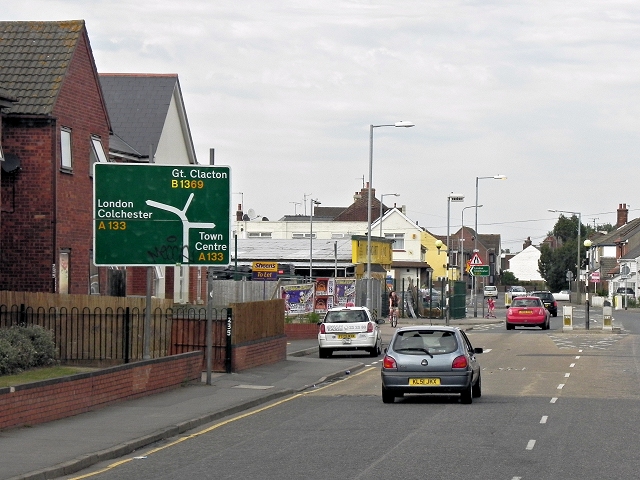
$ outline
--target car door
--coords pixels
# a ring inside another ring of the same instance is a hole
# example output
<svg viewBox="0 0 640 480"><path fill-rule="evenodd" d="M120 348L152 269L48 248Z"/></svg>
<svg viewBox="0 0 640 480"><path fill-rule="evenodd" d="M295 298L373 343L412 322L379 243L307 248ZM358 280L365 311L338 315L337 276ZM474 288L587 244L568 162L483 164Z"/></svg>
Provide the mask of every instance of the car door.
<svg viewBox="0 0 640 480"><path fill-rule="evenodd" d="M472 371L472 383L476 382L479 375L480 370L480 366L477 360L475 352L473 347L465 332L460 329L460 333L465 343L470 360L469 360Z"/></svg>

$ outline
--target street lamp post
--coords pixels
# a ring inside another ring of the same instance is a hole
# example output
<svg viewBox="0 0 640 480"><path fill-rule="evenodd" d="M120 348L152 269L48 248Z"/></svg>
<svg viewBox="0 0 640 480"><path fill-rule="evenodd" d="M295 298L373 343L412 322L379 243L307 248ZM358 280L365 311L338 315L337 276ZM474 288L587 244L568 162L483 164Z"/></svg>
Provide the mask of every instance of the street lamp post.
<svg viewBox="0 0 640 480"><path fill-rule="evenodd" d="M380 213L378 221L379 221L380 225L380 235L378 236L382 237L383 236L382 223L381 221L383 213L383 198L386 196L393 196L397 197L401 195L394 193L389 193L387 194L381 194L380 207Z"/></svg>
<svg viewBox="0 0 640 480"><path fill-rule="evenodd" d="M366 305L369 310L371 310L372 304L371 260L371 235L372 213L372 179L373 157L373 136L374 128L385 127L413 127L414 123L407 121L400 121L393 124L370 125L369 152L369 175L368 198L367 243L367 269L366 273L367 277L367 292Z"/></svg>
<svg viewBox="0 0 640 480"><path fill-rule="evenodd" d="M313 282L312 268L313 262L313 206L322 204L316 199L310 199L310 259L309 270L310 282Z"/></svg>
<svg viewBox="0 0 640 480"><path fill-rule="evenodd" d="M460 270L462 273L464 266L464 254L463 256L464 248L463 250L464 244L464 210L471 208L480 208L484 205L473 205L467 206L462 208L461 219L461 229L460 242L461 246L460 249L461 251L459 265L460 263Z"/></svg>
<svg viewBox="0 0 640 480"><path fill-rule="evenodd" d="M450 289L449 280L450 258L450 206L451 202L464 202L464 195L459 194L455 194L451 192L447 199L447 239L446 244L447 248L446 277L446 286L447 284L446 293L447 293L446 300L446 324L449 325L450 313L449 309Z"/></svg>
<svg viewBox="0 0 640 480"><path fill-rule="evenodd" d="M568 211L552 209L548 209L549 212L560 213L565 213L577 216L578 220L577 237L577 252L576 275L576 282L575 280L576 288L576 303L580 305L580 300L581 300L579 287L580 271L581 257L580 253L581 247L580 241L581 235L581 213L577 212Z"/></svg>
<svg viewBox="0 0 640 480"><path fill-rule="evenodd" d="M504 175L500 174L499 175L491 176L476 177L475 188L475 215L474 238L474 253L477 253L478 249L477 247L478 239L478 194L479 180L484 179L488 179L505 180L508 178ZM472 297L474 305L474 317L477 318L477 314L478 310L477 306L476 289L476 279L474 275L472 278Z"/></svg>

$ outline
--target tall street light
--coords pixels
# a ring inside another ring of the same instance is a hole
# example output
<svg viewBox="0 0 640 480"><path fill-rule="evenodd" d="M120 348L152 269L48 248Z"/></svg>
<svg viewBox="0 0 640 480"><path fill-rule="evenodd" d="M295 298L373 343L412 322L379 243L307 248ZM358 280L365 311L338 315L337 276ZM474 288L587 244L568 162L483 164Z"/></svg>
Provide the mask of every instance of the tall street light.
<svg viewBox="0 0 640 480"><path fill-rule="evenodd" d="M369 154L369 171L368 206L368 219L367 242L367 292L366 305L369 310L371 310L372 302L371 261L371 235L372 213L372 186L373 150L373 136L374 128L385 127L413 127L414 123L407 121L401 121L393 124L370 125Z"/></svg>
<svg viewBox="0 0 640 480"><path fill-rule="evenodd" d="M565 213L578 216L577 242L577 251L576 274L576 279L575 283L576 291L576 298L577 304L580 304L579 277L580 271L581 257L580 253L581 249L580 241L581 235L581 214L578 212L576 212L552 209L548 209L549 212L558 213Z"/></svg>
<svg viewBox="0 0 640 480"><path fill-rule="evenodd" d="M446 325L449 325L450 314L449 303L450 296L449 285L450 254L450 206L451 202L464 202L464 195L460 194L454 194L452 191L447 198L447 239L446 243L447 249L447 261L446 282L447 286L446 293Z"/></svg>
<svg viewBox="0 0 640 480"><path fill-rule="evenodd" d="M460 242L461 246L460 248L461 252L460 259L460 270L462 273L464 266L464 248L463 250L464 244L464 210L471 208L480 208L484 205L472 205L468 206L462 208L461 219L461 229Z"/></svg>
<svg viewBox="0 0 640 480"><path fill-rule="evenodd" d="M380 207L380 213L379 217L380 227L380 235L378 236L382 237L383 236L382 225L381 218L382 220L383 210L383 200L385 196L393 196L397 197L401 195L394 193L389 193L387 194L381 194Z"/></svg>
<svg viewBox="0 0 640 480"><path fill-rule="evenodd" d="M478 217L478 192L479 180L484 179L488 179L505 180L508 178L504 175L500 174L499 175L491 176L476 177L475 188L475 222L474 231L474 253L477 253L478 249L477 247L478 237L478 223L477 225ZM478 307L477 309L476 286L476 278L474 275L472 278L472 294L474 306L474 317L478 318L477 317Z"/></svg>
<svg viewBox="0 0 640 480"><path fill-rule="evenodd" d="M322 204L316 199L310 199L310 261L309 270L310 282L313 282L312 268L313 260L313 206Z"/></svg>

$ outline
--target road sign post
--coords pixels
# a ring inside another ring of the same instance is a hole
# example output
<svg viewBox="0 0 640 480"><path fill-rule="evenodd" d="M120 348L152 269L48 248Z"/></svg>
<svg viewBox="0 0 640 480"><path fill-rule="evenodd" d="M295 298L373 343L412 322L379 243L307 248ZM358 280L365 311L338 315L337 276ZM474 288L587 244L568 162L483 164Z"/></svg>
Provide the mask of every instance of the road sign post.
<svg viewBox="0 0 640 480"><path fill-rule="evenodd" d="M193 266L229 266L230 254L230 168L226 166L138 164L95 163L94 168L94 252L95 264L101 266L139 266L187 264Z"/></svg>

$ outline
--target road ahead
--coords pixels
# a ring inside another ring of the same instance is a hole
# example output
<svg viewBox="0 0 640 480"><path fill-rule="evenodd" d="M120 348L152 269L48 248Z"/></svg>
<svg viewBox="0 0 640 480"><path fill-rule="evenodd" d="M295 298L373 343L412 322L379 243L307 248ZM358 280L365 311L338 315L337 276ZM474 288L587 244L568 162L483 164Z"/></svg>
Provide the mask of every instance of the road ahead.
<svg viewBox="0 0 640 480"><path fill-rule="evenodd" d="M366 368L341 380L216 423L185 436L149 448L119 462L100 465L90 471L103 471L89 478L105 479L246 478L277 479L377 478L433 479L637 479L639 434L635 422L640 412L639 339L634 312L619 315L628 327L623 334L563 334L560 330L560 317L552 319L551 331L517 329L507 332L502 324L479 326L468 333L473 344L486 349L479 357L482 367L483 396L471 405L461 405L456 397L407 397L387 406L380 399L380 358L370 360Z"/></svg>

